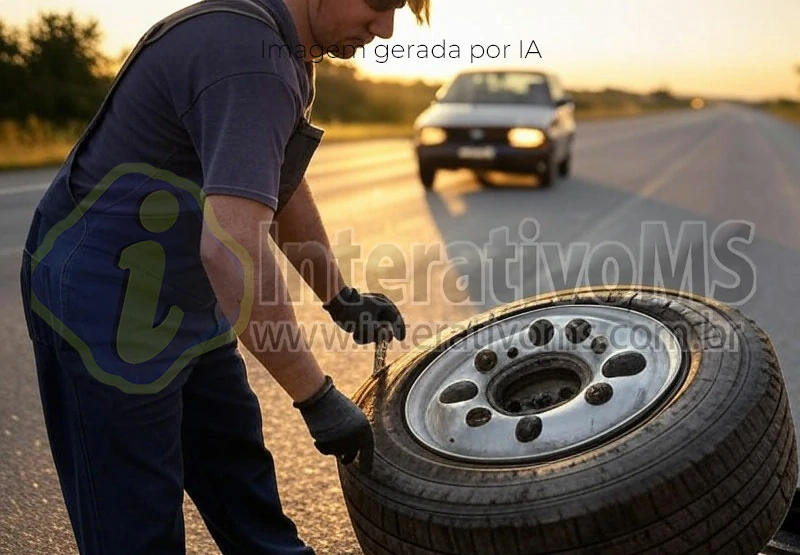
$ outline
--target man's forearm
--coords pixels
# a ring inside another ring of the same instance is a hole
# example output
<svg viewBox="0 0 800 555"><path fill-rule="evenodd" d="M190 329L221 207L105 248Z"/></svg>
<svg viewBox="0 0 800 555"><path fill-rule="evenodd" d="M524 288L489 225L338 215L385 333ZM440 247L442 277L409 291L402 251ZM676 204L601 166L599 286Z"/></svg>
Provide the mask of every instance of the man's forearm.
<svg viewBox="0 0 800 555"><path fill-rule="evenodd" d="M272 226L271 233L276 242L292 265L321 301L327 302L339 292L346 284L334 255L326 232L308 184L304 178L297 190L283 209L275 218Z"/></svg>
<svg viewBox="0 0 800 555"><path fill-rule="evenodd" d="M302 401L312 396L324 384L324 375L300 331L283 277L273 254L268 247L264 247L261 258L262 267L256 266L253 276L252 291L258 291L259 281L262 286L262 302L253 301L250 306L243 306L244 280L238 263L233 256L220 245L218 251L204 259L204 266L223 312L231 325L235 325L241 310L251 310L247 325L239 335L240 340L270 373L294 401Z"/></svg>

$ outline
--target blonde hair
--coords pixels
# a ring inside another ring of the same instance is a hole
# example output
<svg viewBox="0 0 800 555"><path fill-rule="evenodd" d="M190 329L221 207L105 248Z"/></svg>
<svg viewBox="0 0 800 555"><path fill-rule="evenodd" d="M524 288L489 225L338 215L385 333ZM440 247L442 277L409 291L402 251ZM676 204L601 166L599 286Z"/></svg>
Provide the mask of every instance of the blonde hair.
<svg viewBox="0 0 800 555"><path fill-rule="evenodd" d="M418 24L429 23L430 17L430 0L407 0L407 5L415 16Z"/></svg>

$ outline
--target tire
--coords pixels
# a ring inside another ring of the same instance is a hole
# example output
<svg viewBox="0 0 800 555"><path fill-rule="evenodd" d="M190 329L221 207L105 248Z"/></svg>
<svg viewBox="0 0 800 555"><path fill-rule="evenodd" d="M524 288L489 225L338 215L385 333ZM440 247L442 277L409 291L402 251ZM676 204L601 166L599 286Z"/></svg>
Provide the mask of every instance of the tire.
<svg viewBox="0 0 800 555"><path fill-rule="evenodd" d="M418 165L419 177L422 184L425 189L432 189L434 184L437 168L431 164L427 162L419 161Z"/></svg>
<svg viewBox="0 0 800 555"><path fill-rule="evenodd" d="M566 177L570 175L571 171L572 157L572 153L570 152L565 159L561 161L558 165L558 175L561 177Z"/></svg>
<svg viewBox="0 0 800 555"><path fill-rule="evenodd" d="M559 163L558 168L558 173L560 177L566 177L570 175L572 170L573 144L574 146L575 135L573 134L570 138L568 143L567 150L567 154L565 158Z"/></svg>
<svg viewBox="0 0 800 555"><path fill-rule="evenodd" d="M491 180L489 179L488 172L484 170L474 170L473 174L478 183L484 187L491 187L493 184Z"/></svg>
<svg viewBox="0 0 800 555"><path fill-rule="evenodd" d="M371 419L376 445L370 471L358 465L338 466L348 513L365 555L532 555L732 554L755 555L771 538L786 515L797 483L796 442L787 394L773 347L763 331L733 308L690 294L641 287L598 291L583 290L557 293L525 300L479 315L396 360L362 385L353 398ZM439 453L411 433L404 407L416 378L434 373L437 357L452 351L459 341L474 338L535 309L570 311L614 310L631 318L649 318L669 331L679 349L673 352L679 379L645 419L611 437L566 454L528 463L466 461Z"/></svg>
<svg viewBox="0 0 800 555"><path fill-rule="evenodd" d="M542 171L535 174L539 181L539 185L546 188L550 187L558 180L558 166L555 161L554 157L551 154L545 164L545 169Z"/></svg>

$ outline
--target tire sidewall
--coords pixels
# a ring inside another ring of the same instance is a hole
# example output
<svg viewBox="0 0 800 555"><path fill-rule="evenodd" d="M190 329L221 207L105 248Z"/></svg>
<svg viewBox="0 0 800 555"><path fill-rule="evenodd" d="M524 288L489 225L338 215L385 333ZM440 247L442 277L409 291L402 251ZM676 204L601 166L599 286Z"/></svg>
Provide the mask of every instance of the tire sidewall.
<svg viewBox="0 0 800 555"><path fill-rule="evenodd" d="M724 445L736 431L747 427L751 415L759 409L758 403L772 385L770 376L763 372L757 335L737 312L712 302L685 296L619 291L600 297L593 293L540 298L510 306L502 318L537 308L568 304L620 304L658 319L677 334L683 356L684 382L668 403L638 427L614 439L582 453L549 462L517 465L480 465L447 459L423 447L410 433L404 419L404 400L414 381L436 354L459 338L497 320L497 313L487 313L473 320L471 328L436 345L421 348L391 365L384 374L365 386L355 398L372 420L376 438L375 464L369 477L350 467L339 469L343 484L371 492L400 512L422 509L435 514L482 517L490 506L500 525L506 512L511 524L523 514L536 514L537 521L553 521L584 513L590 504L599 513L627 498L653 494L653 484L679 483L683 475L696 467L699 460L717 458ZM726 465L708 465L709 482L725 480ZM665 495L664 511L669 511L669 495Z"/></svg>

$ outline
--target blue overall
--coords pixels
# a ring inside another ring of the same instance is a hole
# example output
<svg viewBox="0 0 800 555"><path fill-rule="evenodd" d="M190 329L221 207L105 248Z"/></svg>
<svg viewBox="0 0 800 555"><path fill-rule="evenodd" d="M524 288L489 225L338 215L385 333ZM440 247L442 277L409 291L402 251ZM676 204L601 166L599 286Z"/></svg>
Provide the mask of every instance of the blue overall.
<svg viewBox="0 0 800 555"><path fill-rule="evenodd" d="M203 187L189 179L143 161L116 166L94 189L77 191L71 177L83 148L100 126L113 96L134 60L168 32L198 15L225 11L278 29L272 15L259 0L203 0L159 22L144 35L123 66L97 114L75 146L35 210L23 254L20 282L27 326L32 341L48 435L63 494L80 552L93 555L184 554L183 490L190 495L223 554L314 554L299 538L294 523L282 512L272 456L264 444L260 406L250 387L235 332L222 314L199 257L199 239L203 224ZM263 194L278 212L296 189L323 134L301 113L282 155L279 194ZM299 60L298 73L308 70Z"/></svg>

